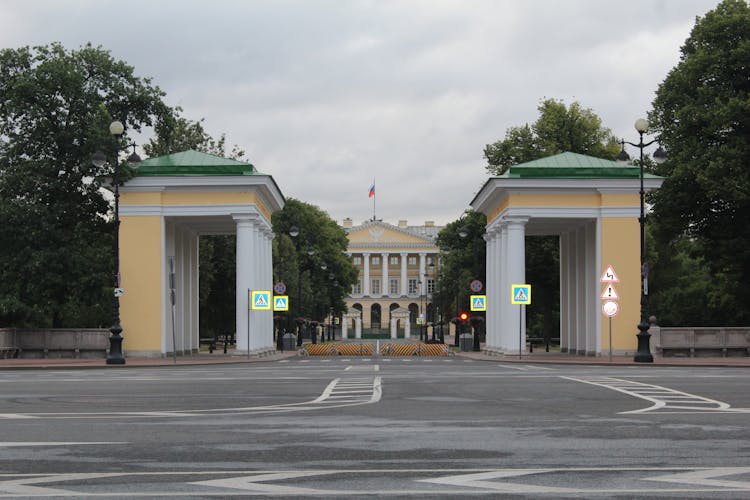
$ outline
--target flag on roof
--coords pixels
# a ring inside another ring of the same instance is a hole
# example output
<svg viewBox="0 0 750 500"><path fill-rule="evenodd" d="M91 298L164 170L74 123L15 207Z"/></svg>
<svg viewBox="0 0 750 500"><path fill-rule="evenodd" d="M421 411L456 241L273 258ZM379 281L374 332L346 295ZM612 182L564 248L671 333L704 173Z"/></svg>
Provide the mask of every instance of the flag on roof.
<svg viewBox="0 0 750 500"><path fill-rule="evenodd" d="M375 196L375 183L373 179L373 182L369 189L369 192L368 197L371 198Z"/></svg>

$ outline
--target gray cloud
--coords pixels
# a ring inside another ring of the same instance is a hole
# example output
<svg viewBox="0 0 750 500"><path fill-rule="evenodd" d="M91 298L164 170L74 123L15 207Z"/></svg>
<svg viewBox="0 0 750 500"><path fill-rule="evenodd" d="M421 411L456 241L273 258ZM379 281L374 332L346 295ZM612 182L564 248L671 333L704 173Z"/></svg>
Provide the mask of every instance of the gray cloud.
<svg viewBox="0 0 750 500"><path fill-rule="evenodd" d="M503 137L508 127L535 121L540 98L553 97L591 107L616 134L634 138L633 121L647 112L658 84L679 60L679 49L698 16L717 5L717 0L641 0L634 3L610 0L450 1L150 1L52 1L4 0L0 5L0 46L15 47L60 41L71 49L90 41L133 65L141 76L150 76L168 95L168 103L182 106L190 119L205 117L207 129L214 135L226 133L229 144L238 143L260 170L272 174L285 194L314 203L339 220L348 216L359 222L372 216L367 190L374 176L377 183L377 216L392 222L405 217L414 222L433 219L442 224L458 217L486 178L482 151L485 145Z"/></svg>

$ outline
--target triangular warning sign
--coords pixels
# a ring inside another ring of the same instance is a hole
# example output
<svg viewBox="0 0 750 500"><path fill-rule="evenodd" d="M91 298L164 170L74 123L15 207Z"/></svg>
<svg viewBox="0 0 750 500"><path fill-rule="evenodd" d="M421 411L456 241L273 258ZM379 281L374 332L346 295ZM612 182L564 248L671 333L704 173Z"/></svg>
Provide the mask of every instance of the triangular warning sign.
<svg viewBox="0 0 750 500"><path fill-rule="evenodd" d="M619 282L620 281L615 272L613 266L609 265L602 275L601 274L600 282L605 283Z"/></svg>
<svg viewBox="0 0 750 500"><path fill-rule="evenodd" d="M614 284L609 283L604 289L600 297L601 299L606 300L618 300L619 297L613 285Z"/></svg>
<svg viewBox="0 0 750 500"><path fill-rule="evenodd" d="M518 288L516 291L516 296L515 294L514 300L518 302L523 302L527 301L527 297L524 288Z"/></svg>
<svg viewBox="0 0 750 500"><path fill-rule="evenodd" d="M264 307L268 306L267 297L265 294L258 294L255 299L255 303L254 303L256 307Z"/></svg>
<svg viewBox="0 0 750 500"><path fill-rule="evenodd" d="M282 308L286 306L286 300L282 298L276 298L275 303L275 307L278 308Z"/></svg>

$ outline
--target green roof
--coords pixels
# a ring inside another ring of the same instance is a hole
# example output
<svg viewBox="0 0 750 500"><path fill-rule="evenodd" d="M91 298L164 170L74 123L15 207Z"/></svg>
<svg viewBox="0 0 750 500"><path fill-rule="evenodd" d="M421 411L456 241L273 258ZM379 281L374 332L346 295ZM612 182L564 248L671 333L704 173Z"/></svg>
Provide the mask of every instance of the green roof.
<svg viewBox="0 0 750 500"><path fill-rule="evenodd" d="M511 178L639 178L641 168L631 165L622 165L614 161L568 152L567 152L512 166L502 177ZM657 177L650 174L644 173L644 177Z"/></svg>
<svg viewBox="0 0 750 500"><path fill-rule="evenodd" d="M137 171L137 176L223 176L254 175L259 174L252 164L192 150L146 159L138 164Z"/></svg>

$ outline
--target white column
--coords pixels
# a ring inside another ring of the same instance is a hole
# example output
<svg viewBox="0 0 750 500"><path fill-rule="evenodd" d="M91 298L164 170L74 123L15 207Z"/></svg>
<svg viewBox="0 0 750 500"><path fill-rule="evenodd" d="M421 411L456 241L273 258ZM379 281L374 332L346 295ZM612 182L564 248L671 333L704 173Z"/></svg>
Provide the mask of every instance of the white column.
<svg viewBox="0 0 750 500"><path fill-rule="evenodd" d="M400 253L401 260L400 265L401 263L401 296L407 296L407 271L408 253Z"/></svg>
<svg viewBox="0 0 750 500"><path fill-rule="evenodd" d="M397 321L395 318L391 318L390 321L390 335L391 339L396 339L397 337Z"/></svg>
<svg viewBox="0 0 750 500"><path fill-rule="evenodd" d="M419 253L419 280L421 283L420 296L426 295L426 279L425 275L426 263L426 253ZM425 311L420 311L423 313Z"/></svg>
<svg viewBox="0 0 750 500"><path fill-rule="evenodd" d="M342 325L341 335L341 339L345 341L348 337L348 323L350 319L350 318L345 315L342 315L342 320L341 327Z"/></svg>
<svg viewBox="0 0 750 500"><path fill-rule="evenodd" d="M497 313L492 306L493 296L496 290L494 263L495 261L495 230L488 230L484 236L486 243L486 258L485 267L486 271L485 290L487 311L485 315L486 342L484 347L493 349L496 344L495 337L495 323L497 319Z"/></svg>
<svg viewBox="0 0 750 500"><path fill-rule="evenodd" d="M355 339L361 339L362 337L362 318L358 316L358 317L355 318Z"/></svg>
<svg viewBox="0 0 750 500"><path fill-rule="evenodd" d="M388 277L389 271L389 261L388 263L389 253L381 253L382 265L382 273L381 296L386 298L389 294L389 281ZM382 316L382 310L381 313Z"/></svg>
<svg viewBox="0 0 750 500"><path fill-rule="evenodd" d="M568 352L571 344L570 339L570 312L569 307L570 295L569 291L570 275L570 253L569 249L570 241L570 236L567 232L560 235L559 253L560 273L560 351L563 353Z"/></svg>
<svg viewBox="0 0 750 500"><path fill-rule="evenodd" d="M370 253L363 253L364 272L363 287L363 296L370 296Z"/></svg>
<svg viewBox="0 0 750 500"><path fill-rule="evenodd" d="M515 217L508 220L507 234L508 238L507 273L509 281L508 288L508 294L510 294L510 284L525 284L525 227L528 217ZM519 353L519 343L522 353L525 349L526 326L525 321L525 305L512 305L510 313L504 322L506 330L514 333L508 336L508 345L503 346L505 351Z"/></svg>
<svg viewBox="0 0 750 500"><path fill-rule="evenodd" d="M498 332L498 347L504 352L510 343L508 337L513 334L507 330L507 324L510 311L510 282L508 278L508 232L507 223L503 222L500 228L500 240L499 244L500 256L500 271L499 286L497 300L498 307L500 312L497 324Z"/></svg>
<svg viewBox="0 0 750 500"><path fill-rule="evenodd" d="M252 270L253 234L254 218L250 216L235 216L236 226L236 338L238 351L245 351L249 349L248 340L249 312L248 289L252 289Z"/></svg>

